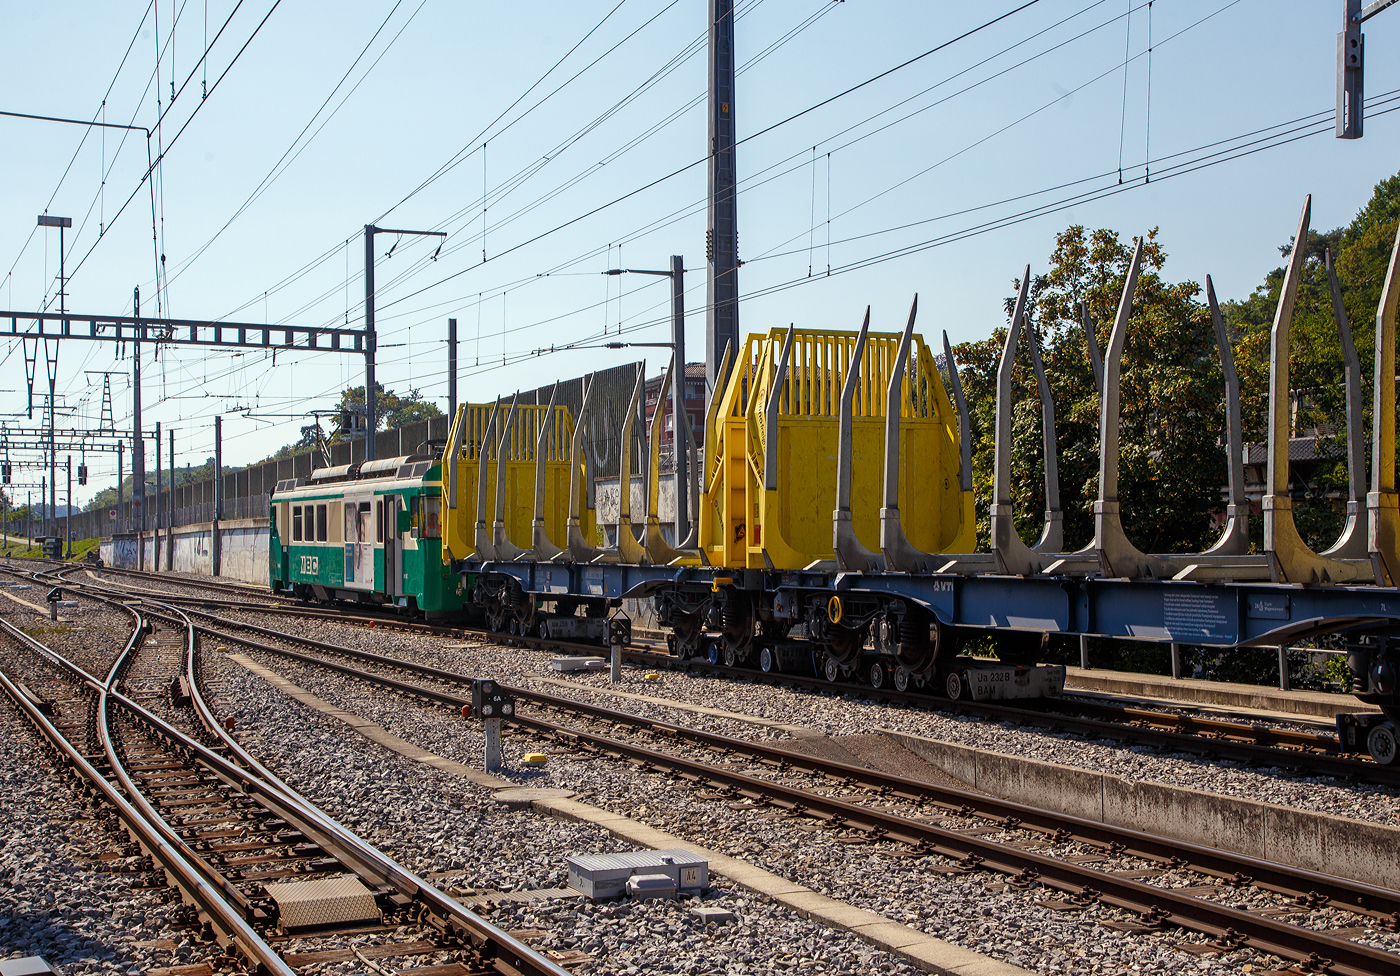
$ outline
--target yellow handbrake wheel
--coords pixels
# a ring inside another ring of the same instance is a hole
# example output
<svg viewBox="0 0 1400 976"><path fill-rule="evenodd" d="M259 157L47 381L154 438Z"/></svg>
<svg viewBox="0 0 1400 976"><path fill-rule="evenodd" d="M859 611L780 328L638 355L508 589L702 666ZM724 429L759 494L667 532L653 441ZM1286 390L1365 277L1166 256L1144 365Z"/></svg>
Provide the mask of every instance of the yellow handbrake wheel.
<svg viewBox="0 0 1400 976"><path fill-rule="evenodd" d="M840 599L838 595L832 595L829 600L827 606L829 619L832 624L839 624L843 616L843 607Z"/></svg>

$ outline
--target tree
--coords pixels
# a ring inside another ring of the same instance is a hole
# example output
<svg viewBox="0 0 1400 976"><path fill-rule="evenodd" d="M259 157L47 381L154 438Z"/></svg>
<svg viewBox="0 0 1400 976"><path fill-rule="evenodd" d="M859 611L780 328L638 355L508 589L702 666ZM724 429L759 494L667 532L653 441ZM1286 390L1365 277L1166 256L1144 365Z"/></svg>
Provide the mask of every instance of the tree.
<svg viewBox="0 0 1400 976"><path fill-rule="evenodd" d="M1223 429L1223 383L1208 312L1197 299L1201 289L1195 282L1170 283L1159 274L1167 257L1154 231L1148 234L1122 364L1119 495L1125 528L1136 545L1147 552L1196 551L1209 545L1226 475L1220 433ZM1099 397L1079 323L1079 302L1087 303L1099 347L1106 348L1133 247L1107 228L1089 232L1077 224L1057 235L1048 273L1032 280L1029 305L1032 332L1038 333L1057 416L1060 483L1068 551L1085 545L1093 538L1093 505L1098 493ZM1036 541L1045 508L1041 406L1024 334L1015 359L1012 490L1018 529L1027 544ZM955 350L974 423L974 478L978 495L979 535L987 539L993 480L996 372L1006 333L1004 326L983 342L962 344Z"/></svg>
<svg viewBox="0 0 1400 976"><path fill-rule="evenodd" d="M391 429L442 415L436 404L423 398L420 391L416 389L401 397L376 381L376 430ZM365 386L361 386L344 389L336 408L342 412L348 411L352 416L363 417L365 406ZM346 428L341 417L337 417L333 426L332 443L355 439L364 435Z"/></svg>
<svg viewBox="0 0 1400 976"><path fill-rule="evenodd" d="M1294 479L1294 517L1304 539L1315 550L1325 549L1337 539L1345 519L1344 497L1348 486L1346 455L1347 423L1343 364L1324 256L1330 248L1352 330L1362 378L1363 438L1369 472L1374 375L1374 321L1400 218L1400 178L1399 174L1376 184L1372 197L1347 227L1309 233L1290 333L1290 386L1296 397L1295 437L1316 430L1332 459L1317 466L1306 485ZM1281 267L1270 272L1250 296L1222 307L1232 332L1242 384L1246 440L1261 441L1266 438L1271 329L1286 271ZM1257 544L1262 542L1262 520L1255 519L1251 530ZM1287 258L1298 242L1291 240L1278 249Z"/></svg>

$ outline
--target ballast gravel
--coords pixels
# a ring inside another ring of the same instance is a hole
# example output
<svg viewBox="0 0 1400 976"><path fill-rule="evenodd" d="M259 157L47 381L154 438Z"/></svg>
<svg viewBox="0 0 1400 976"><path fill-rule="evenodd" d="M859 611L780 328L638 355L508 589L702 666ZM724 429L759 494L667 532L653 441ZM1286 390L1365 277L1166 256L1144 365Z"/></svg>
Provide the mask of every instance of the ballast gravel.
<svg viewBox="0 0 1400 976"><path fill-rule="evenodd" d="M0 697L0 882L0 959L40 955L65 976L88 974L138 976L149 969L200 962L215 951L194 938L198 927L194 911L169 900L169 889L134 888L132 883L149 877L142 872L122 873L136 863L138 853L125 835L94 818L102 808L88 806L75 789L75 781L54 771L35 730L5 696ZM125 855L105 862L90 859L105 851Z"/></svg>
<svg viewBox="0 0 1400 976"><path fill-rule="evenodd" d="M1180 970L1235 973L1246 963L1262 969L1269 960L1249 950L1199 956L1178 948L1205 938L1176 930L1130 937L1102 926L1101 920L1129 920L1130 914L1100 905L1083 912L1054 912L1037 903L1053 894L1045 889L1017 890L990 872L948 875L951 864L940 857L911 857L894 845L846 845L784 817L737 809L621 763L567 752L525 737L508 737L504 746L508 765L528 750L552 753L545 769L504 772L524 785L573 789L580 799L739 858L836 899L879 913L923 932L1035 972L1083 974ZM391 844L408 865L431 871L464 870L464 884L479 887L563 885L567 854L616 850L619 845L594 828L546 820L531 812L491 812L483 791L431 771L398 772L405 762L356 740L349 730L291 703L257 678L229 675L226 687L245 745L261 756L275 757L289 778L373 840ZM307 690L439 755L479 768L484 744L479 724L333 672L272 655L239 649ZM601 905L579 907L593 921L585 933L576 919L526 905L496 910L506 927L536 924L551 931L544 947L601 952L599 972L652 972L651 966L618 958L623 943ZM791 937L772 938L787 925L808 925L765 899L730 891L722 879L720 904L753 921L754 948L728 958L753 961L715 972L768 972L802 965ZM844 972L843 963L874 951L841 932L816 939L830 954L801 967L814 972ZM685 962L686 943L667 936L634 951L681 955L678 972L711 972ZM365 796L357 771L366 761L377 777L376 796ZM402 774L412 782L432 781L432 790L398 787ZM380 639L379 649L391 652L400 635ZM867 962L853 968L872 972Z"/></svg>
<svg viewBox="0 0 1400 976"><path fill-rule="evenodd" d="M236 619L358 649L398 655L411 660L603 706L747 739L786 738L775 725L796 725L835 737L884 729L938 739L968 747L1116 775L1130 781L1153 782L1400 827L1400 791L1390 787L1306 775L1288 768L1251 767L1241 763L1113 741L1085 740L1080 733L1054 731L866 699L855 686L838 694L743 680L693 676L681 671L659 671L659 681L641 681L645 669L626 666L621 691L753 716L773 725L757 725L612 695L607 672L552 672L549 660L558 655L538 650L398 632L381 632L332 623L247 611L228 615Z"/></svg>
<svg viewBox="0 0 1400 976"><path fill-rule="evenodd" d="M491 791L401 757L353 734L343 724L300 705L237 665L211 657L206 670L224 680L219 706L237 713L239 741L301 793L408 868L466 899L483 892L514 892L565 887L567 855L633 850L594 825L559 821L529 809L512 811L490 800ZM692 915L693 901L590 902L581 898L558 898L473 908L502 929L542 929L534 944L544 950L584 952L591 959L590 973L671 973L722 976L776 972L913 974L915 967L840 930L833 930L720 881L703 902L735 913L737 923L720 927ZM310 672L284 668L285 661L265 662L309 689L376 721L399 706L376 695L343 695ZM481 738L476 726L456 719L449 734ZM424 713L414 727L443 724L443 716Z"/></svg>

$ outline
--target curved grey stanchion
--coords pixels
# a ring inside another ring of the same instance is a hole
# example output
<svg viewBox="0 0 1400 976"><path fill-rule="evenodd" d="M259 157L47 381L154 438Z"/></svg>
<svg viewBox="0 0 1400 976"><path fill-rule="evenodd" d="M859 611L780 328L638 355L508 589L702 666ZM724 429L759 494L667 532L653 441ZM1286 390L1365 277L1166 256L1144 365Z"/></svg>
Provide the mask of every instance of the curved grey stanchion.
<svg viewBox="0 0 1400 976"><path fill-rule="evenodd" d="M499 438L497 450L497 469L495 507L495 515L493 525L493 541L495 552L495 559L507 561L533 560L533 552L518 547L509 538L506 526L506 493L508 460L511 452L510 441L518 411L519 392L512 399L510 411Z"/></svg>
<svg viewBox="0 0 1400 976"><path fill-rule="evenodd" d="M1202 554L1206 556L1241 556L1247 553L1249 545L1248 532L1249 505L1245 494L1243 463L1243 437L1239 378L1234 362L1228 331L1216 299L1211 276L1206 276L1207 300L1213 323L1226 391L1226 443L1228 486L1228 501L1226 511L1226 524L1218 541Z"/></svg>
<svg viewBox="0 0 1400 976"><path fill-rule="evenodd" d="M1101 397L1103 386L1103 365L1094 327L1090 320L1087 301L1080 301L1080 324L1085 340L1096 389Z"/></svg>
<svg viewBox="0 0 1400 976"><path fill-rule="evenodd" d="M1213 283L1207 279L1207 293L1220 352L1227 397L1227 427L1226 431L1230 492L1226 528L1214 546L1205 552L1185 554L1144 554L1128 538L1122 524L1117 492L1120 454L1121 363L1144 243L1139 239L1125 284L1105 357L1100 422L1100 493L1095 505L1095 538L1091 548L1097 553L1103 576L1119 578L1228 579L1263 579L1269 575L1264 557L1247 555L1247 505L1243 492L1242 437L1239 415L1239 386L1227 335L1214 298Z"/></svg>
<svg viewBox="0 0 1400 976"><path fill-rule="evenodd" d="M1068 554L1028 547L1021 539L1015 525L1011 486L1012 416L1012 387L1015 354L1021 327L1025 322L1031 266L1026 265L998 367L994 461L994 500L991 509L991 547L997 570L1008 575L1035 575L1049 570L1061 573L1083 572L1090 568L1082 553ZM1055 541L1048 520L1038 545Z"/></svg>
<svg viewBox="0 0 1400 976"><path fill-rule="evenodd" d="M544 516L545 511L546 465L551 434L555 426L555 408L559 385L557 381L552 389L548 407L539 423L539 430L535 446L535 474L532 536L533 554L536 561L553 561L567 555L566 551L555 545L550 538Z"/></svg>
<svg viewBox="0 0 1400 976"><path fill-rule="evenodd" d="M917 293L914 298L892 367L886 393L886 399L882 507L880 511L880 544L886 567L891 571L912 573L933 571L937 557L911 544L902 528L899 504L900 477L899 473L904 374L912 345L912 334L917 312ZM950 369L954 368L949 354Z"/></svg>
<svg viewBox="0 0 1400 976"><path fill-rule="evenodd" d="M1044 454L1044 485L1046 505L1043 530L1039 540L1030 548L1037 553L1058 552L1063 549L1063 512L1060 500L1058 480L1058 456L1055 412L1051 390L1041 360L1039 338L1028 316L1024 324L1042 407L1043 448Z"/></svg>
<svg viewBox="0 0 1400 976"><path fill-rule="evenodd" d="M1365 448L1360 366L1349 321L1329 247L1325 252L1325 263L1344 367L1347 437L1348 493L1345 524L1336 542L1320 555L1337 559L1368 558L1365 522Z"/></svg>
<svg viewBox="0 0 1400 976"><path fill-rule="evenodd" d="M474 554L477 559L484 561L495 559L496 555L490 527L486 519L488 461L494 442L493 434L500 407L499 398L493 408L482 436L478 451L478 467L476 513L474 528Z"/></svg>
<svg viewBox="0 0 1400 976"><path fill-rule="evenodd" d="M1290 331L1309 228L1311 196L1305 202L1271 332L1267 490L1262 502L1264 525L1264 548L1273 582L1315 583L1364 582L1373 579L1373 569L1368 559L1336 559L1316 554L1301 537L1293 517L1290 484L1289 443L1292 431L1289 367L1290 359Z"/></svg>
<svg viewBox="0 0 1400 976"><path fill-rule="evenodd" d="M582 387L582 399L579 415L576 420L570 447L570 482L569 517L567 533L568 554L573 561L586 563L597 559L601 552L584 537L582 530L582 516L583 500L588 489L587 478L587 465L583 458L587 419L590 410L594 378L585 378L580 380Z"/></svg>
<svg viewBox="0 0 1400 976"><path fill-rule="evenodd" d="M623 422L620 437L619 475L618 543L615 553L622 562L643 565L650 564L646 550L638 540L631 516L632 438L635 420L644 390L645 380L644 365L638 365L637 378Z"/></svg>
<svg viewBox="0 0 1400 976"><path fill-rule="evenodd" d="M694 556L666 542L662 534L659 516L660 512L661 444L664 433L665 401L673 380L676 364L674 354L664 373L658 392L649 435L649 474L646 487L646 512L644 534L644 544L650 560L657 565L667 565L676 560ZM676 427L677 441L680 427L678 410ZM678 492L686 489L677 482L674 488ZM677 403L683 409L683 402L678 391Z"/></svg>
<svg viewBox="0 0 1400 976"><path fill-rule="evenodd" d="M853 400L860 378L870 322L870 309L868 306L860 329L843 382L839 412L836 506L833 512L833 547L836 565L840 570L865 572L878 571L885 569L885 560L882 554L868 549L858 540L851 517L851 494L853 435ZM773 451L766 449L766 453L772 457Z"/></svg>

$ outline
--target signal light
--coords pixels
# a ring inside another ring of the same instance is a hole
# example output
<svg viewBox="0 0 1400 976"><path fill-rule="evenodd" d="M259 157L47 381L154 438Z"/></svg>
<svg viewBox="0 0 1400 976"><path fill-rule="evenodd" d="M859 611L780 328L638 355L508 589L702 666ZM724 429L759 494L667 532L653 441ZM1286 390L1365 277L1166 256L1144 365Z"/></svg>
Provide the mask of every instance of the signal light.
<svg viewBox="0 0 1400 976"><path fill-rule="evenodd" d="M12 470L9 462L4 462L0 467L0 480L5 484L11 484Z"/></svg>
<svg viewBox="0 0 1400 976"><path fill-rule="evenodd" d="M78 467L78 482L80 486L87 484L88 469L85 464Z"/></svg>

